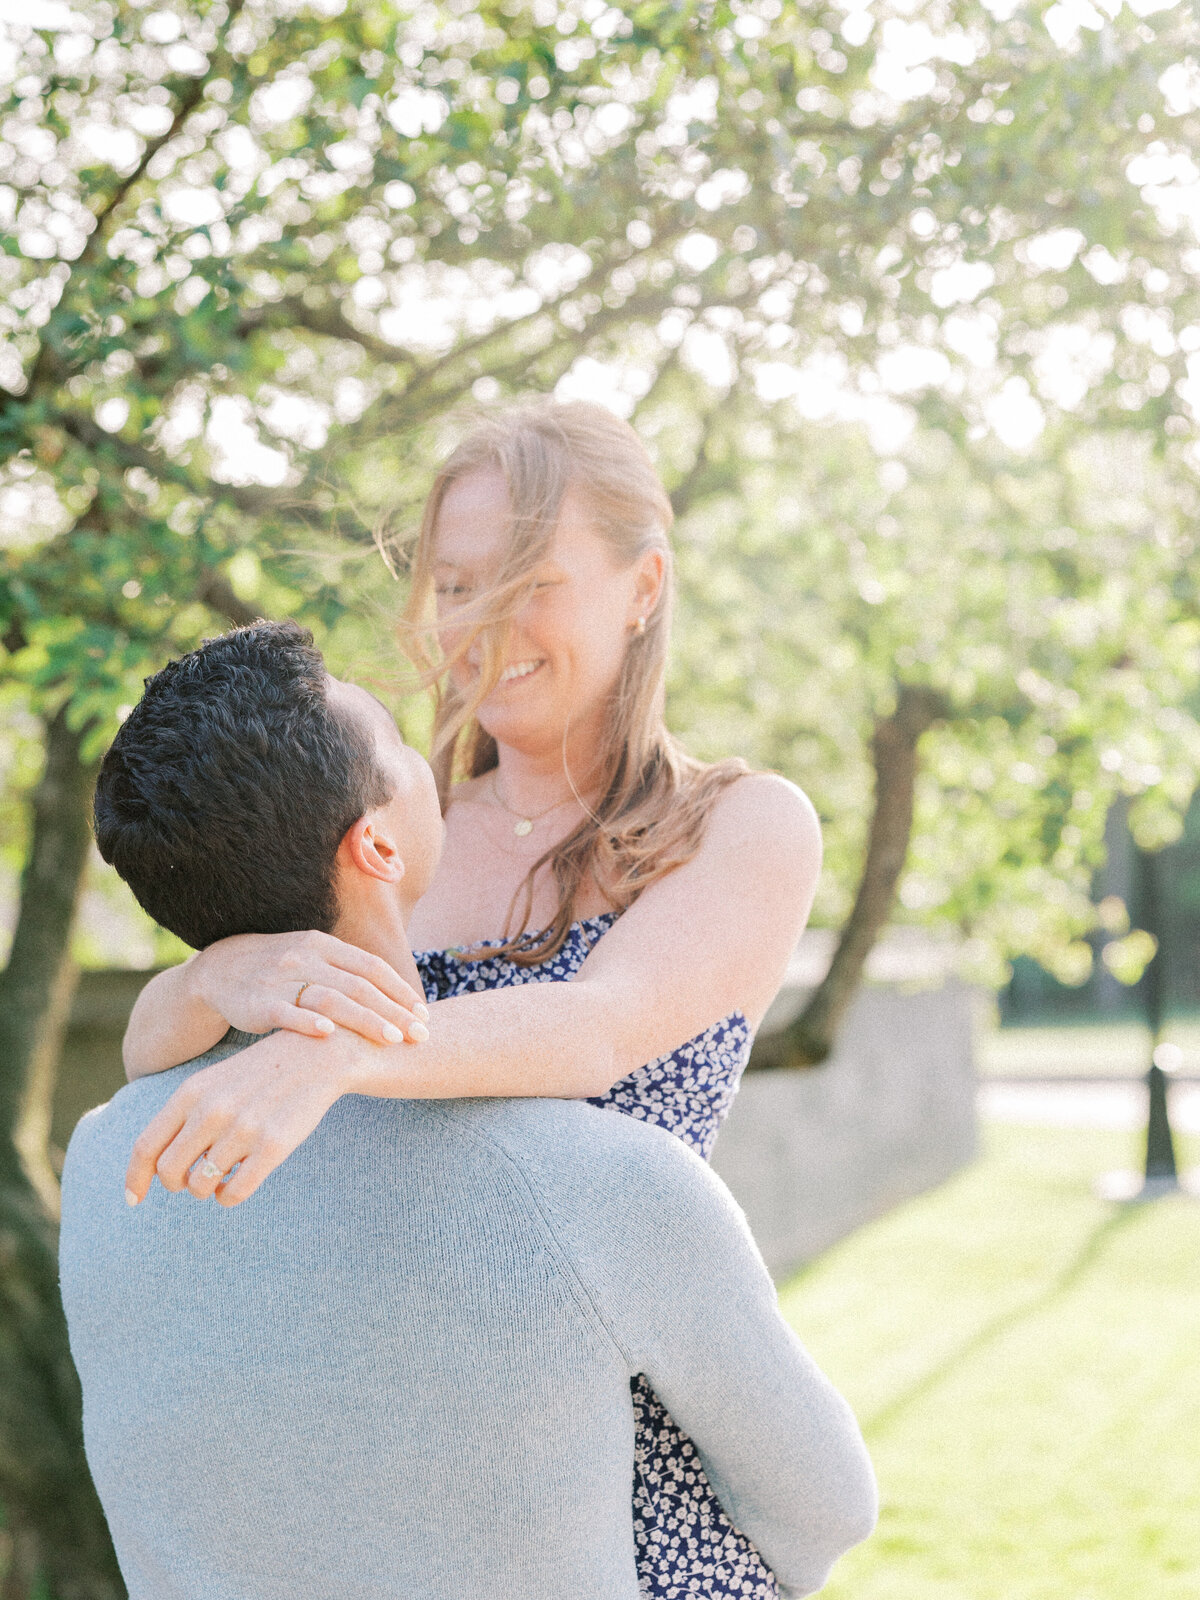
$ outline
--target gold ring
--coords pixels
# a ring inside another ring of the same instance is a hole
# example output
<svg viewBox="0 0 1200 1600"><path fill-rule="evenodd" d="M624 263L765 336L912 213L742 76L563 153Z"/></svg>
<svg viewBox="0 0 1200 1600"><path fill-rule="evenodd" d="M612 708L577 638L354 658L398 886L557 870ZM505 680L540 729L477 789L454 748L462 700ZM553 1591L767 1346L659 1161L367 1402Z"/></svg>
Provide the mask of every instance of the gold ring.
<svg viewBox="0 0 1200 1600"><path fill-rule="evenodd" d="M294 1003L298 1007L300 1004L301 998L305 990L311 986L311 980L301 984L297 992Z"/></svg>

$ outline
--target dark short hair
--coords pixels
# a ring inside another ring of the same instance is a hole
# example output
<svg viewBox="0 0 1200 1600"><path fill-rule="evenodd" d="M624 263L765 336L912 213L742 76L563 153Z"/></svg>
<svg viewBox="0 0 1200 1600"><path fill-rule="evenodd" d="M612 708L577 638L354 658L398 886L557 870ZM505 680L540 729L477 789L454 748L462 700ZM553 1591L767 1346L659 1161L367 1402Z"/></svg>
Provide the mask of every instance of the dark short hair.
<svg viewBox="0 0 1200 1600"><path fill-rule="evenodd" d="M329 706L326 668L309 632L293 622L260 622L212 639L146 680L144 696L125 721L102 762L94 803L95 835L102 855L129 885L142 907L158 922L197 949L233 933L331 930L338 914L333 870L339 843L355 819L391 798L391 786L378 766L372 731Z"/></svg>

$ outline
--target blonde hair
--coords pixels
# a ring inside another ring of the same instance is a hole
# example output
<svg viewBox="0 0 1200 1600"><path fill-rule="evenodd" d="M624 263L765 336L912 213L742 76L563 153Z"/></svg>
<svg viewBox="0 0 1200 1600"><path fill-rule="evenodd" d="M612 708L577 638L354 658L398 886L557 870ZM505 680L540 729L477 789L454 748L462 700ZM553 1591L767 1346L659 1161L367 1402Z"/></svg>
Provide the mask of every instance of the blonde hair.
<svg viewBox="0 0 1200 1600"><path fill-rule="evenodd" d="M564 495L571 487L583 497L595 530L625 567L653 548L663 552L667 581L643 631L632 633L608 712L599 765L590 775L599 795L579 826L535 861L510 906L501 953L526 966L553 956L568 938L580 889L590 875L615 909L624 910L646 887L696 855L713 804L722 790L749 770L739 758L706 765L689 756L664 726L664 687L672 608L670 532L673 510L647 452L632 428L599 405L542 401L482 419L456 447L436 477L424 509L402 630L406 648L436 697L431 761L444 808L456 777L478 777L497 765L498 749L475 715L504 668L508 627L532 590L535 571L552 540ZM438 516L449 486L475 472L500 471L508 489L510 524L506 555L493 587L455 615L462 639L448 658L437 649L433 574ZM538 935L528 933L536 874L549 867L559 900L552 923ZM474 645L480 650L481 671L468 696L454 687L447 669ZM521 902L517 931L509 932Z"/></svg>

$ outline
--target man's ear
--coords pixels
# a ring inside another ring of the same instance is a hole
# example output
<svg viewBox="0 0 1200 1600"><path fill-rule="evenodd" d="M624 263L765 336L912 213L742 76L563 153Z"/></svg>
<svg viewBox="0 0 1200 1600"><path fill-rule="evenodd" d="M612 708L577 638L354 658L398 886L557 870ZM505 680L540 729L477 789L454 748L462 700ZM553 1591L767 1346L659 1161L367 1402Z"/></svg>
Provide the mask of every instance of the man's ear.
<svg viewBox="0 0 1200 1600"><path fill-rule="evenodd" d="M387 882L399 882L405 874L405 866L395 842L376 814L367 814L356 821L346 832L339 848L339 855L347 866L368 876Z"/></svg>

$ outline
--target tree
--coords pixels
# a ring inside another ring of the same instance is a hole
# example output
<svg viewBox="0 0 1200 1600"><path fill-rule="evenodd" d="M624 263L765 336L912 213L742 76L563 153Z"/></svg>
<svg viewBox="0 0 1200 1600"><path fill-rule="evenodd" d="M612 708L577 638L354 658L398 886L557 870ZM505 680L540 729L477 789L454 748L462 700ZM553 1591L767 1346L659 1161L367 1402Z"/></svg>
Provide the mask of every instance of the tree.
<svg viewBox="0 0 1200 1600"><path fill-rule="evenodd" d="M686 598L673 703L692 743L715 751L739 722L754 732L748 753L770 766L807 773L822 815L834 819L819 915L843 931L829 976L794 1026L758 1046L760 1066L823 1060L898 886L906 918L958 930L976 971L995 981L1005 955L1030 952L1072 982L1087 976L1093 954L1081 936L1096 924L1090 881L1102 857L1105 817L1118 796L1134 796L1135 825L1156 845L1174 836L1200 765L1200 734L1194 714L1200 635L1186 578L1190 495L1176 495L1138 439L1071 436L1060 459L1011 460L987 440L960 447L943 431L917 429L900 456L880 463L861 435L790 429L792 463L781 471L772 448L760 469L743 472L739 493L690 516L680 529Z"/></svg>
<svg viewBox="0 0 1200 1600"><path fill-rule="evenodd" d="M1188 17L930 2L919 11L763 0L369 3L233 0L122 7L80 0L54 29L8 24L0 199L12 220L3 267L0 667L47 728L46 776L37 789L29 874L50 836L77 839L91 763L147 672L215 626L267 609L311 617L345 659L382 673L390 596L369 562L380 516L407 517L459 405L603 382L654 443L680 509L685 619L677 715L699 731L746 705L751 722L732 739L810 783L827 814L837 881L825 913L849 918L833 984L785 1059L819 1057L890 904L917 827L908 907L1012 947L1072 949L1103 796L1119 781L1173 804L1185 786L1184 760L1139 753L1130 697L1145 694L1152 752L1193 731L1179 708L1193 672L1187 566L1194 495L1188 353L1199 346L1195 269L1182 217L1198 100ZM54 894L24 893L5 984L0 1145L12 1152L2 1181L30 1219L50 1186L34 1138L69 971L67 940L82 854L63 851ZM0 1496L54 1569L61 1531L0 1454ZM1089 434L1128 455L1138 487L1094 506ZM947 869L949 814L969 822L968 872ZM1105 586L1105 550L1135 561L1142 588ZM1011 830L988 821L978 773L988 768ZM1004 632L1014 599L1030 609L1015 652ZM728 681L736 662L761 674L755 689ZM873 758L875 821L859 827ZM1162 523L1125 504L1145 488ZM1111 617L1124 597L1137 601L1129 628ZM790 573L783 606L765 571ZM798 450L830 469L817 483ZM872 427L885 461L853 429ZM112 1577L98 1556L93 1593Z"/></svg>

